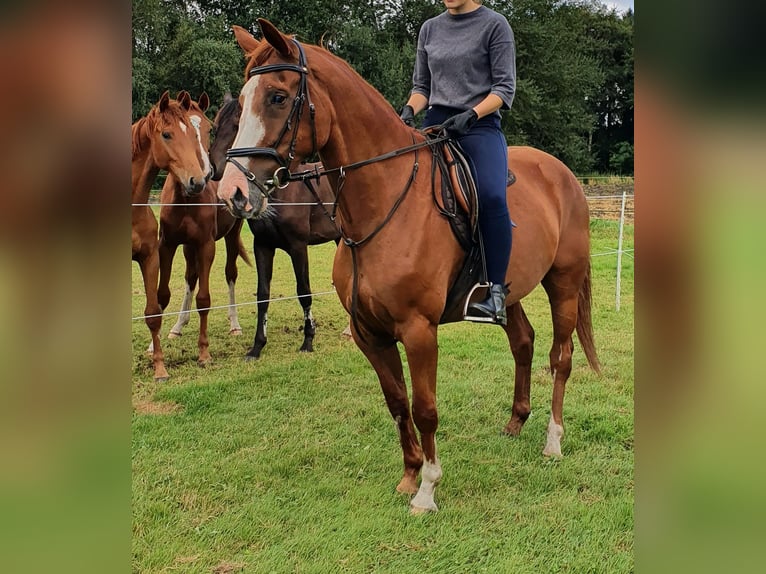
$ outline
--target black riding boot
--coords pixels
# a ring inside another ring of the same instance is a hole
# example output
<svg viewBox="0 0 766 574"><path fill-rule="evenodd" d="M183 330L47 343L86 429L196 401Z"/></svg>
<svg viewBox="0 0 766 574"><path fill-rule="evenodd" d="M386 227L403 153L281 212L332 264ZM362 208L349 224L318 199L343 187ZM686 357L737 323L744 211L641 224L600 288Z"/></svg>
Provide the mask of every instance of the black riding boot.
<svg viewBox="0 0 766 574"><path fill-rule="evenodd" d="M493 322L504 326L507 325L507 317L506 312L505 299L508 293L502 284L491 284L489 290L488 297L484 300L480 302L471 303L468 308L472 315L476 315L489 318Z"/></svg>

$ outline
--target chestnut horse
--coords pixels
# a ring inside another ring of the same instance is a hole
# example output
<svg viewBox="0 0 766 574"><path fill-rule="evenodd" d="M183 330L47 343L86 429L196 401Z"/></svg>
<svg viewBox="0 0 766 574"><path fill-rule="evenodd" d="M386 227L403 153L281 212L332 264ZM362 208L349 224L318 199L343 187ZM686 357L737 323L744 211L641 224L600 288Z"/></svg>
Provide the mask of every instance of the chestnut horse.
<svg viewBox="0 0 766 574"><path fill-rule="evenodd" d="M253 344L246 354L246 359L258 359L267 341L267 319L274 260L276 249L281 249L289 255L294 271L299 299L304 315L303 342L299 350L303 352L312 352L316 328L316 324L311 311L312 302L309 269L308 246L339 240L340 233L323 204L334 202L335 196L327 177L320 177L313 189L300 182L292 182L272 195L273 207L261 218L247 220L252 234L258 281L257 290L258 309L257 326ZM219 111L214 122L216 136L210 149L210 158L217 170L212 179L220 179L226 159L226 152L234 141L238 129L241 107L237 98L225 102ZM321 168L321 164L307 164L301 168L308 170Z"/></svg>
<svg viewBox="0 0 766 574"><path fill-rule="evenodd" d="M252 219L266 211L273 188L288 179L300 160L317 151L337 192L337 211L343 238L334 260L333 280L341 302L353 318L353 339L376 371L389 411L397 424L405 469L396 490L415 495L410 502L412 513L435 511L434 491L442 476L435 439L438 421L436 393L439 324L462 319L460 312L443 318L448 292L466 256L432 194L433 161L425 135L405 125L390 104L345 62L319 46L303 45L278 31L269 21L258 20L265 39L258 41L241 28L234 32L248 59L241 97L243 112L234 147L217 192L235 214ZM520 302L541 282L548 295L553 319L553 344L549 355L553 381L553 399L544 455L561 456L564 387L571 371L575 328L590 366L599 370L592 334L590 287L589 214L585 196L573 173L556 158L531 147L509 147L508 156L518 181L508 191L509 210L517 226L506 282L511 282L506 302L509 323L504 327L516 365L514 403L504 432L517 436L530 413L530 388L534 333ZM404 346L413 390L411 410L397 341ZM421 149L394 154L388 153L410 147L423 141ZM414 429L420 430L420 444Z"/></svg>
<svg viewBox="0 0 766 574"><path fill-rule="evenodd" d="M171 296L169 285L176 248L183 244L186 263L185 280L186 288L180 315L169 333L169 338L181 337L182 329L189 321L192 296L199 281L196 303L200 319L198 342L198 364L203 367L210 362L207 320L211 301L209 285L210 272L215 256L215 242L224 237L227 255L225 273L229 294L229 309L230 333L236 335L241 334L235 303L235 285L238 274L236 260L239 255L250 265L249 259L240 238L243 220L234 217L222 204L218 207L211 205L217 203L216 189L218 184L211 180L200 192L192 193L170 173L162 189L161 200L159 249L160 267L160 277L158 291L159 304L164 311L167 307ZM204 114L210 103L207 94L203 93L197 103L191 102L190 119L205 150L210 147L210 134L213 124Z"/></svg>
<svg viewBox="0 0 766 574"><path fill-rule="evenodd" d="M132 204L147 204L152 184L161 169L166 170L188 193L200 193L209 174L209 160L205 151L201 147L194 127L188 115L192 103L188 92L181 92L177 100L172 100L166 91L145 117L132 124ZM133 205L132 210L132 259L138 263L142 273L146 298L145 314L147 325L151 333L151 343L154 379L160 381L168 378L159 339L162 318L157 294L159 270L158 231L157 219L148 205Z"/></svg>

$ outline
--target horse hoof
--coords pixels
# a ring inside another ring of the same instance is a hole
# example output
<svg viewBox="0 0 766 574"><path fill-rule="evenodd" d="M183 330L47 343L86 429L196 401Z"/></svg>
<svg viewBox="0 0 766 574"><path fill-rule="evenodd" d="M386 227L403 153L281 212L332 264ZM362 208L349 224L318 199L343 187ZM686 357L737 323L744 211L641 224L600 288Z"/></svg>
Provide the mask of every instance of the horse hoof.
<svg viewBox="0 0 766 574"><path fill-rule="evenodd" d="M168 339L173 339L180 338L182 334L171 331L171 332L168 333Z"/></svg>
<svg viewBox="0 0 766 574"><path fill-rule="evenodd" d="M416 481L405 477L400 482L396 487L396 491L403 494L413 495L417 493L418 487Z"/></svg>
<svg viewBox="0 0 766 574"><path fill-rule="evenodd" d="M210 366L212 363L212 358L208 358L206 359L202 359L197 361L197 363L200 368L204 368Z"/></svg>
<svg viewBox="0 0 766 574"><path fill-rule="evenodd" d="M254 355L246 354L244 358L244 360L250 362L259 360L259 356Z"/></svg>
<svg viewBox="0 0 766 574"><path fill-rule="evenodd" d="M437 506L434 503L426 507L421 507L410 504L410 514L414 516L426 514L432 512L437 512L438 510Z"/></svg>
<svg viewBox="0 0 766 574"><path fill-rule="evenodd" d="M242 334L242 329L231 329L228 333L232 336L241 336Z"/></svg>
<svg viewBox="0 0 766 574"><path fill-rule="evenodd" d="M563 459L563 456L560 450L556 450L552 448L546 447L542 453L545 457L552 459Z"/></svg>
<svg viewBox="0 0 766 574"><path fill-rule="evenodd" d="M164 374L157 375L154 377L154 381L159 383L164 382L165 382L170 378L168 374L166 373Z"/></svg>
<svg viewBox="0 0 766 574"><path fill-rule="evenodd" d="M347 337L350 338L352 337L352 334L350 326L347 326L342 333L342 335Z"/></svg>
<svg viewBox="0 0 766 574"><path fill-rule="evenodd" d="M508 436L518 437L520 434L524 423L519 421L515 421L511 420L506 426L501 433Z"/></svg>
<svg viewBox="0 0 766 574"><path fill-rule="evenodd" d="M309 353L313 352L313 347L307 347L309 348L303 347L302 346L299 350L299 352L305 353Z"/></svg>

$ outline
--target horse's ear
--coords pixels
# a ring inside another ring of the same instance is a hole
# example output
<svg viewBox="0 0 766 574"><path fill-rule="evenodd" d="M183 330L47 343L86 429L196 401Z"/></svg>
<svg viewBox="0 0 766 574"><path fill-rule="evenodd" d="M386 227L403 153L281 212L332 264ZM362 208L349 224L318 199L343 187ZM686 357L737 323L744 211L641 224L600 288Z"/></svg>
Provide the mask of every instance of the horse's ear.
<svg viewBox="0 0 766 574"><path fill-rule="evenodd" d="M204 112L208 109L210 105L210 101L209 97L206 92L202 92L198 101L198 105L203 112Z"/></svg>
<svg viewBox="0 0 766 574"><path fill-rule="evenodd" d="M183 90L178 93L177 99L180 104L185 110L189 111L191 108L191 97L188 91Z"/></svg>
<svg viewBox="0 0 766 574"><path fill-rule="evenodd" d="M162 95L158 103L159 111L163 112L168 108L170 99L169 93L170 92L166 90Z"/></svg>
<svg viewBox="0 0 766 574"><path fill-rule="evenodd" d="M245 29L237 25L232 25L232 29L234 33L236 41L243 51L247 54L251 53L259 46L260 42Z"/></svg>
<svg viewBox="0 0 766 574"><path fill-rule="evenodd" d="M277 29L272 23L265 19L259 17L258 22L261 28L265 40L276 49L278 53L285 57L290 57L292 53L291 47L293 43Z"/></svg>

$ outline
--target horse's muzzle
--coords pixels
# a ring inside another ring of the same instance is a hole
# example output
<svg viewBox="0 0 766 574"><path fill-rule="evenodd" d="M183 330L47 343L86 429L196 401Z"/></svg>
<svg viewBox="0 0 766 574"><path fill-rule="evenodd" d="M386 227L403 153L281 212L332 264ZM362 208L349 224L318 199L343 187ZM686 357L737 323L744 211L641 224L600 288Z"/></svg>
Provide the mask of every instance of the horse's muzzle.
<svg viewBox="0 0 766 574"><path fill-rule="evenodd" d="M187 196L196 196L200 194L203 190L206 184L207 178L200 179L192 177L189 181L187 185L185 190Z"/></svg>
<svg viewBox="0 0 766 574"><path fill-rule="evenodd" d="M267 207L267 199L258 191L252 192L248 190L248 196L243 192L241 188L237 187L229 202L226 202L229 210L235 217L245 219L255 219L261 216L265 211Z"/></svg>

